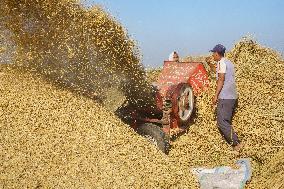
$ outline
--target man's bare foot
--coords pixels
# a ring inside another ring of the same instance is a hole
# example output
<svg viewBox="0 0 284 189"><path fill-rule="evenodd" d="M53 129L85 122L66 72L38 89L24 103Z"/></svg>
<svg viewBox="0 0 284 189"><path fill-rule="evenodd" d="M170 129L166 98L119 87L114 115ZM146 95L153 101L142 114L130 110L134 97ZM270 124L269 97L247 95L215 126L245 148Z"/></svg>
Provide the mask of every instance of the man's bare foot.
<svg viewBox="0 0 284 189"><path fill-rule="evenodd" d="M233 147L233 150L237 152L240 152L242 150L243 146L242 142L241 144L240 142L239 144Z"/></svg>

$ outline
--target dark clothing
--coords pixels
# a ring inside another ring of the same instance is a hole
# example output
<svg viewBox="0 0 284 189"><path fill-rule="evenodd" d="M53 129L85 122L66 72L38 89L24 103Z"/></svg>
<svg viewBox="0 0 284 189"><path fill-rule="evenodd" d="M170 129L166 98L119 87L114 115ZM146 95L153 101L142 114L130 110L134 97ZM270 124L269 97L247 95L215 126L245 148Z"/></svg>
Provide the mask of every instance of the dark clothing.
<svg viewBox="0 0 284 189"><path fill-rule="evenodd" d="M220 99L218 100L217 111L217 123L219 130L227 142L228 143L233 146L235 146L239 144L240 142L236 133L235 133L231 124L232 124L232 119L235 109L237 105L237 100L235 99Z"/></svg>

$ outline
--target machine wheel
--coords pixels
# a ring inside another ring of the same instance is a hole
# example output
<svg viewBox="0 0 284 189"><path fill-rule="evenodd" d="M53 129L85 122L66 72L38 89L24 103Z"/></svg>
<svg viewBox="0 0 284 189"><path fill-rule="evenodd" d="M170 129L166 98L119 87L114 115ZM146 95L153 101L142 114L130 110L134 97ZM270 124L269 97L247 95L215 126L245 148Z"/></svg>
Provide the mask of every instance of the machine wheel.
<svg viewBox="0 0 284 189"><path fill-rule="evenodd" d="M137 132L141 135L145 137L148 141L154 145L160 150L164 153L167 154L169 153L169 146L170 148L169 142L165 134L159 126L152 123L145 123L138 127Z"/></svg>
<svg viewBox="0 0 284 189"><path fill-rule="evenodd" d="M178 114L181 122L183 123L187 123L190 119L192 115L194 112L195 106L193 89L187 84L186 84L181 87L180 92L178 99Z"/></svg>

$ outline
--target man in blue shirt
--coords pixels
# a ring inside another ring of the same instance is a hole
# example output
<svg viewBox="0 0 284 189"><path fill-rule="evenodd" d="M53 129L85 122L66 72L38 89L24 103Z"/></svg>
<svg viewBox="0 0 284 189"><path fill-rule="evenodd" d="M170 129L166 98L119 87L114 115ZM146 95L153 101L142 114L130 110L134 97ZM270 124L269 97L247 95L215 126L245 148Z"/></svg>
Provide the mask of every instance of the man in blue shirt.
<svg viewBox="0 0 284 189"><path fill-rule="evenodd" d="M213 105L217 105L217 124L219 129L221 133L224 137L227 142L232 146L234 150L239 151L242 146L239 140L237 135L234 131L232 125L232 119L237 103L237 92L235 78L235 71L234 64L230 61L224 57L226 48L222 45L218 43L211 51L213 54L213 59L217 62L217 66L213 65L207 58L206 60L216 73L217 81L217 86L214 98L212 99Z"/></svg>

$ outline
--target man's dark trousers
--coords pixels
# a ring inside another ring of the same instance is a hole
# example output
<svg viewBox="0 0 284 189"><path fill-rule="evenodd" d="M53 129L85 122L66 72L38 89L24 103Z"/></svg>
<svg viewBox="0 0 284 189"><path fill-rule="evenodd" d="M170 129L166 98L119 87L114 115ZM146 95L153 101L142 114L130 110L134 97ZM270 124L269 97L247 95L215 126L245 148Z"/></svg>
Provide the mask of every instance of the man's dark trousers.
<svg viewBox="0 0 284 189"><path fill-rule="evenodd" d="M232 119L235 109L237 105L237 100L235 99L220 99L218 100L217 111L217 122L219 130L227 142L228 143L233 146L235 146L239 144L240 142L237 135L234 131L232 125Z"/></svg>

